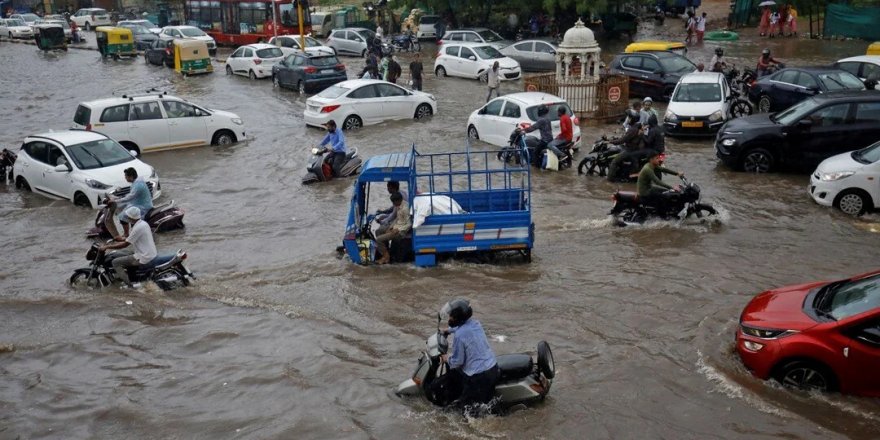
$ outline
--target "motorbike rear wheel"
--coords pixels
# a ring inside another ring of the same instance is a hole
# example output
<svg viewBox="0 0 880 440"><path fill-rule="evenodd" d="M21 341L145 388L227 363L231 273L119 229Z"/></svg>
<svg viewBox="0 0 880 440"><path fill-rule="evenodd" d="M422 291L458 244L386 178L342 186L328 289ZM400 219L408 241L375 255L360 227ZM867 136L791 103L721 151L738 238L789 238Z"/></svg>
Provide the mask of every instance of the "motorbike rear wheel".
<svg viewBox="0 0 880 440"><path fill-rule="evenodd" d="M190 284L185 275L177 269L172 268L152 276L152 280L164 291L174 290L175 288L188 286Z"/></svg>
<svg viewBox="0 0 880 440"><path fill-rule="evenodd" d="M752 114L754 110L751 104L747 100L743 99L736 99L733 103L730 108L730 113L732 117L736 118L741 117L748 116Z"/></svg>
<svg viewBox="0 0 880 440"><path fill-rule="evenodd" d="M537 346L537 364L539 371L547 378L552 380L555 376L555 362L549 344L545 341L540 341Z"/></svg>
<svg viewBox="0 0 880 440"><path fill-rule="evenodd" d="M586 157L579 163L578 168L578 174L593 175L597 164L596 158L592 157Z"/></svg>

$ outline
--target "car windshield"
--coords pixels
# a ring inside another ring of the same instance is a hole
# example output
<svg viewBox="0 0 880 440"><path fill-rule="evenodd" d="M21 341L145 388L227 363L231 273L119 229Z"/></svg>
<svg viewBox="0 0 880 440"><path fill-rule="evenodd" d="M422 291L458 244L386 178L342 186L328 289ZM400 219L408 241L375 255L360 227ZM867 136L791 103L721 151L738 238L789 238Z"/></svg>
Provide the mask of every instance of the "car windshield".
<svg viewBox="0 0 880 440"><path fill-rule="evenodd" d="M53 20L48 23L55 24L57 24L62 26L62 28L67 29L71 28L70 27L68 22L64 20Z"/></svg>
<svg viewBox="0 0 880 440"><path fill-rule="evenodd" d="M682 83L676 90L672 101L679 102L720 102L722 94L720 85L716 83Z"/></svg>
<svg viewBox="0 0 880 440"><path fill-rule="evenodd" d="M89 142L66 147L68 153L79 169L85 170L111 166L135 160L133 156L123 147L113 140L109 139L102 139L95 141Z"/></svg>
<svg viewBox="0 0 880 440"><path fill-rule="evenodd" d="M306 48L313 47L319 47L323 45L317 40L311 37L306 37L305 40L306 44ZM296 40L299 41L299 39Z"/></svg>
<svg viewBox="0 0 880 440"><path fill-rule="evenodd" d="M343 87L335 85L324 90L315 96L319 97L331 99L335 99L351 90L351 89Z"/></svg>
<svg viewBox="0 0 880 440"><path fill-rule="evenodd" d="M558 109L562 106L570 117L574 114L568 104L564 102L559 103L553 103L537 105L526 108L526 113L530 120L534 121L538 120L537 112L540 107L545 106L549 109L547 116L551 122L559 121Z"/></svg>
<svg viewBox="0 0 880 440"><path fill-rule="evenodd" d="M816 107L817 103L812 97L804 100L797 104L777 114L771 116L772 121L785 125L790 125L802 119Z"/></svg>
<svg viewBox="0 0 880 440"><path fill-rule="evenodd" d="M839 284L833 283L827 287L831 290L826 293L827 297L822 299L820 306L822 311L827 313L837 320L860 314L880 306L880 275L875 275L862 279Z"/></svg>
<svg viewBox="0 0 880 440"><path fill-rule="evenodd" d="M422 24L434 24L438 22L439 20L439 16L424 16L420 18L419 23Z"/></svg>
<svg viewBox="0 0 880 440"><path fill-rule="evenodd" d="M262 58L275 58L282 57L283 53L280 49L276 47L266 48L257 50L256 53L257 57Z"/></svg>
<svg viewBox="0 0 880 440"><path fill-rule="evenodd" d="M503 39L498 34L493 31L489 30L479 31L478 33L483 39L486 42L493 42L502 41Z"/></svg>
<svg viewBox="0 0 880 440"><path fill-rule="evenodd" d="M479 58L484 59L495 59L505 57L498 50L493 47L489 46L480 46L472 48Z"/></svg>
<svg viewBox="0 0 880 440"><path fill-rule="evenodd" d="M865 89L864 84L855 76L848 72L833 72L835 73L820 74L818 75L819 79L828 91L843 90L849 89L860 90Z"/></svg>
<svg viewBox="0 0 880 440"><path fill-rule="evenodd" d="M363 30L357 31L368 40L371 40L376 37L376 35L374 31L368 30L364 29L366 30Z"/></svg>
<svg viewBox="0 0 880 440"><path fill-rule="evenodd" d="M22 17L24 21L29 22L33 22L39 19L39 17L37 15L33 14L22 14Z"/></svg>
<svg viewBox="0 0 880 440"><path fill-rule="evenodd" d="M8 20L7 21L7 26L25 26L25 24L23 20L19 19L10 19Z"/></svg>
<svg viewBox="0 0 880 440"><path fill-rule="evenodd" d="M146 27L139 25L128 24L123 26L131 30L134 35L140 35L151 34L151 33Z"/></svg>
<svg viewBox="0 0 880 440"><path fill-rule="evenodd" d="M322 56L320 57L315 57L311 58L311 66L321 67L334 66L340 63L335 56Z"/></svg>
<svg viewBox="0 0 880 440"><path fill-rule="evenodd" d="M665 72L670 73L674 73L691 72L696 70L696 66L687 59L679 56L659 57L659 61Z"/></svg>
<svg viewBox="0 0 880 440"><path fill-rule="evenodd" d="M855 151L852 154L853 159L861 163L865 164L869 164L874 163L880 161L880 142L876 143L863 149Z"/></svg>
<svg viewBox="0 0 880 440"><path fill-rule="evenodd" d="M197 28L181 28L180 31L184 36L191 37L198 37L207 35L204 32Z"/></svg>

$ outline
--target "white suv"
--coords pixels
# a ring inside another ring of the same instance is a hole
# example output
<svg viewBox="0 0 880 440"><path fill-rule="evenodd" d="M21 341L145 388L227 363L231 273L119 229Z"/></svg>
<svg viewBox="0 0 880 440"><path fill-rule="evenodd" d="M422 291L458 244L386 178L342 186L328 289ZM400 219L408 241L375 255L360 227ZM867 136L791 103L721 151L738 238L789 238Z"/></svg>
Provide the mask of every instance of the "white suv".
<svg viewBox="0 0 880 440"><path fill-rule="evenodd" d="M242 121L236 114L218 110L207 109L170 95L154 93L142 95L123 95L119 97L84 102L79 105L74 116L74 128L97 131L109 136L128 149L140 153L208 145L228 145L246 139L245 128Z"/></svg>
<svg viewBox="0 0 880 440"><path fill-rule="evenodd" d="M106 10L98 8L85 8L77 11L74 15L70 17L70 20L75 22L80 27L88 31L98 26L107 26L112 24L109 13Z"/></svg>
<svg viewBox="0 0 880 440"><path fill-rule="evenodd" d="M132 167L146 180L154 199L160 195L161 189L158 176L153 168L136 158L134 154L126 150L116 142L103 134L81 130L69 130L26 136L13 168L13 180L18 188L30 190L49 197L69 200L78 205L96 209L108 192L127 189L130 185L124 178L124 169Z"/></svg>

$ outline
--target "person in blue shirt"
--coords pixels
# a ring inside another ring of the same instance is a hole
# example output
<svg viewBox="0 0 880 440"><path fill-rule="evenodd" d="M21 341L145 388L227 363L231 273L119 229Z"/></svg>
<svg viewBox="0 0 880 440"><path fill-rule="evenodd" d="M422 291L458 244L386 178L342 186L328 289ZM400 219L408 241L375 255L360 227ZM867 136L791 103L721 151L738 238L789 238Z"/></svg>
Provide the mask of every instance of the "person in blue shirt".
<svg viewBox="0 0 880 440"><path fill-rule="evenodd" d="M112 211L119 211L118 218L124 229L124 237L128 237L130 226L129 218L123 212L128 207L136 207L140 210L141 216L146 222L147 215L153 207L152 199L152 195L143 177L139 177L136 170L132 167L124 169L125 180L132 184L128 194L120 198L116 199L108 196L108 202L115 205L115 209L111 209L111 214L105 218L105 225L108 231L115 238L119 237L117 228L116 228Z"/></svg>
<svg viewBox="0 0 880 440"><path fill-rule="evenodd" d="M327 160L331 165L335 177L344 165L347 152L346 147L345 138L340 130L338 129L334 120L330 120L324 124L327 130L327 134L320 143L321 148L329 144L331 152L331 156Z"/></svg>
<svg viewBox="0 0 880 440"><path fill-rule="evenodd" d="M448 363L451 373L460 375L462 382L462 395L456 400L456 405L462 408L467 415L477 415L481 405L489 404L494 398L495 386L500 374L495 355L490 346L484 331L479 321L472 318L473 310L466 299L456 299L446 304L442 311L449 316L449 333L453 335L452 355L444 355L444 360Z"/></svg>

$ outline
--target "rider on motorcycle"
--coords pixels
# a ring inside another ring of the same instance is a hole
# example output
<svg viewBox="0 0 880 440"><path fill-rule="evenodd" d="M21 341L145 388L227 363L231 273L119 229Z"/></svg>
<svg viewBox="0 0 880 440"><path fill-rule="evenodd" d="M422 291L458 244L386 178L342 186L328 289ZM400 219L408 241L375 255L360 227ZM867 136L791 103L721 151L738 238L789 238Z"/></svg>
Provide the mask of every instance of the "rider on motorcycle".
<svg viewBox="0 0 880 440"><path fill-rule="evenodd" d="M129 268L136 268L149 263L158 256L151 230L146 221L141 219L141 213L137 206L130 206L123 213L127 220L133 224L127 238L117 237L114 243L102 246L98 249L102 252L109 250L122 249L131 245L134 251L126 251L112 261L116 275L130 288L134 287L131 282L128 273Z"/></svg>
<svg viewBox="0 0 880 440"><path fill-rule="evenodd" d="M450 370L449 374L457 374L462 382L462 393L456 403L466 414L475 415L477 408L471 407L477 404L489 404L494 397L495 386L500 374L495 355L490 346L484 331L479 321L472 319L473 311L467 300L463 299L455 299L444 306L441 312L449 316L448 323L449 327L448 331L453 335L453 343L450 355L443 355L443 360L448 362Z"/></svg>
<svg viewBox="0 0 880 440"><path fill-rule="evenodd" d="M563 106L559 106L558 111L557 111L560 123L560 134L546 146L556 154L560 161L568 157L568 153L562 152L558 147L572 142L573 134L573 126L572 121L566 110Z"/></svg>
<svg viewBox="0 0 880 440"><path fill-rule="evenodd" d="M540 143L536 151L537 157L541 157L540 152L547 147L553 140L552 129L552 125L547 115L550 109L546 106L542 106L537 109L538 120L528 128L524 129L524 133L529 133L539 129L540 135Z"/></svg>
<svg viewBox="0 0 880 440"><path fill-rule="evenodd" d="M712 58L710 62L710 71L713 72L723 73L728 66L724 57L724 53L723 49L719 47L715 49L715 54Z"/></svg>
<svg viewBox="0 0 880 440"><path fill-rule="evenodd" d="M630 109L626 110L626 116L623 123L623 127L625 131L629 130L633 124L639 122L640 119L641 101L636 100L632 104Z"/></svg>
<svg viewBox="0 0 880 440"><path fill-rule="evenodd" d="M781 64L781 62L772 57L771 54L770 49L767 48L763 49L762 54L758 61L756 69L759 78L773 72L770 65L777 64Z"/></svg>
<svg viewBox="0 0 880 440"><path fill-rule="evenodd" d="M320 143L320 147L330 144L331 149L330 156L327 160L331 165L334 176L337 176L340 170L344 165L347 152L346 147L345 138L340 130L338 129L334 120L330 120L324 124L328 133Z"/></svg>
<svg viewBox="0 0 880 440"><path fill-rule="evenodd" d="M648 163L644 166L639 174L637 184L638 190L638 194L642 204L649 205L657 205L668 190L680 190L677 186L673 187L662 181L661 173L664 173L683 177L685 173L681 173L662 167L663 155L657 152L652 152Z"/></svg>
<svg viewBox="0 0 880 440"><path fill-rule="evenodd" d="M121 198L115 199L108 195L108 203L116 203L115 210L122 211L129 207L135 207L139 209L141 217L146 216L153 207L152 199L152 195L143 177L139 177L136 170L132 167L124 169L124 174L125 180L131 184L129 193ZM112 213L105 218L105 226L112 237L116 238L118 233ZM118 216L120 222L123 226L124 236L128 236L129 232L130 226L126 219L131 216L126 216L124 212L120 212Z"/></svg>
<svg viewBox="0 0 880 440"><path fill-rule="evenodd" d="M620 145L624 151L616 156L609 166L608 179L612 180L616 179L619 166L625 160L641 150L644 146L644 139L642 135L642 125L638 122L634 122L623 136L619 138L612 138L610 142L616 145Z"/></svg>
<svg viewBox="0 0 880 440"><path fill-rule="evenodd" d="M649 119L645 134L644 135L645 148L652 150L658 153L663 153L665 150L665 136L662 127L659 127L657 117L652 115Z"/></svg>

